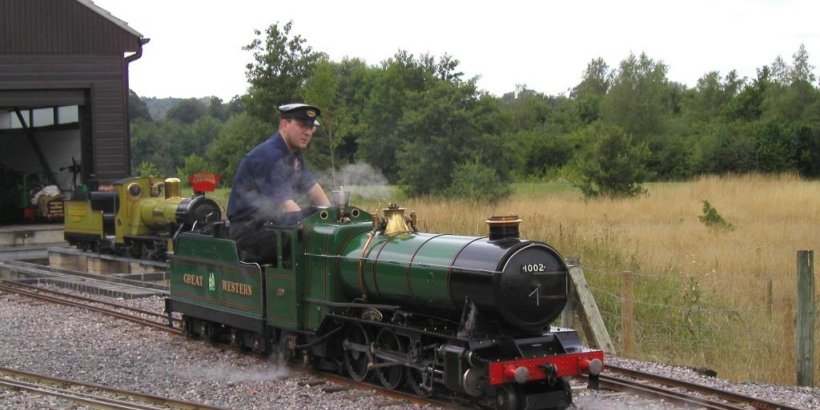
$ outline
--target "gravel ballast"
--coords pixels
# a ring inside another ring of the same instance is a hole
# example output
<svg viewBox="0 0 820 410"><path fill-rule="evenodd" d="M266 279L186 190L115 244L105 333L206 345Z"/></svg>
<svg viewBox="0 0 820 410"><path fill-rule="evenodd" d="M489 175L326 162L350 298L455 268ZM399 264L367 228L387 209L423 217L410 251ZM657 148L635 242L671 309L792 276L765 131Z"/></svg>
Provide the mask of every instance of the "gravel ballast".
<svg viewBox="0 0 820 410"><path fill-rule="evenodd" d="M79 309L39 302L21 297L2 294L0 298L0 366L166 397L234 409L391 409L436 408L386 396L371 390L344 390L327 393L328 384L304 383L313 378L305 373L280 365L274 358L267 359L197 340L193 340ZM690 370L608 357L615 364L678 378L684 378L800 408L820 409L820 389L730 383L724 380L702 377ZM581 390L575 396L576 408L583 409L675 408L667 403L642 399L631 395ZM0 389L0 408L29 409L41 408L74 409L76 405L34 395ZM164 308L161 297L117 302L159 313Z"/></svg>

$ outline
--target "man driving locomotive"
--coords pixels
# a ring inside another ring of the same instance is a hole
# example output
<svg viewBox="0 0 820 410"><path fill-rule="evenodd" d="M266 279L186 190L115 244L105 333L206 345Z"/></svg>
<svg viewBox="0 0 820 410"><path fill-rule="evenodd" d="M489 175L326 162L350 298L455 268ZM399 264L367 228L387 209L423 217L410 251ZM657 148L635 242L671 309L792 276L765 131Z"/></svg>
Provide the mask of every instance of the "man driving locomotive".
<svg viewBox="0 0 820 410"><path fill-rule="evenodd" d="M302 153L308 146L312 138L320 111L317 107L300 103L278 106L280 116L278 131L248 152L241 161L234 177L227 212L231 224L230 233L231 239L235 240L242 260L269 261L274 258L275 246L273 234L264 230L262 226L267 222L273 222L279 225L289 225L297 222L302 213L301 202L306 202L315 207L325 207L330 205L328 198L313 174L305 166Z"/></svg>

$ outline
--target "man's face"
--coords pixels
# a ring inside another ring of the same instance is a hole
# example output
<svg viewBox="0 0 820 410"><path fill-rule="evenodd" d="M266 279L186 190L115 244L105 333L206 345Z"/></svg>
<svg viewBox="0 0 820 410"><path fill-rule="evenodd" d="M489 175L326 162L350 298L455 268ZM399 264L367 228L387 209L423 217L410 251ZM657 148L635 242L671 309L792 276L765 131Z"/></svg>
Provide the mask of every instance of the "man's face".
<svg viewBox="0 0 820 410"><path fill-rule="evenodd" d="M314 125L298 119L282 119L280 122L280 127L279 131L291 151L301 151L306 149L310 142L315 128Z"/></svg>

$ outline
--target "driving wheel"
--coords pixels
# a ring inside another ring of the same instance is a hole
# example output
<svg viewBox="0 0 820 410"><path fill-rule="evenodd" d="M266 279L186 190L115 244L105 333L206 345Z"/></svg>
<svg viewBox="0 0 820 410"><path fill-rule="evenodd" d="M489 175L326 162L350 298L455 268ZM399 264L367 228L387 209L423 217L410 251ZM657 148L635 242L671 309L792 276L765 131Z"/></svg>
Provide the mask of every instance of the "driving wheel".
<svg viewBox="0 0 820 410"><path fill-rule="evenodd" d="M381 358L380 359L377 354L374 358L376 365L393 362L394 364L390 366L380 367L376 367L376 375L383 386L388 389L394 390L400 386L404 379L405 369L403 365L392 360ZM398 360L406 358L407 354L406 348L394 331L388 328L382 328L377 335L375 345L377 350L385 353Z"/></svg>
<svg viewBox="0 0 820 410"><path fill-rule="evenodd" d="M361 325L357 323L349 323L346 327L345 334L345 338L343 342L345 367L350 377L357 381L362 381L367 377L369 370L368 365L371 361L370 357L369 348L370 341L367 333Z"/></svg>

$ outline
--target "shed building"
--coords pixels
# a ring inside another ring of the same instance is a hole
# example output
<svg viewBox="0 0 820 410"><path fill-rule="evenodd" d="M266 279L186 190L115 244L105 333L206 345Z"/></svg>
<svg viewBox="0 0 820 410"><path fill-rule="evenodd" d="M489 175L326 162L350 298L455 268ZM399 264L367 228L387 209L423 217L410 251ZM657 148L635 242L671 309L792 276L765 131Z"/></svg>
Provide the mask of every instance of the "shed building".
<svg viewBox="0 0 820 410"><path fill-rule="evenodd" d="M130 140L128 114L128 65L142 55L142 46L149 41L125 23L89 0L2 0L0 4L0 208L0 223L14 218L34 190L47 185L55 185L68 194L83 184L92 188L130 175Z"/></svg>

